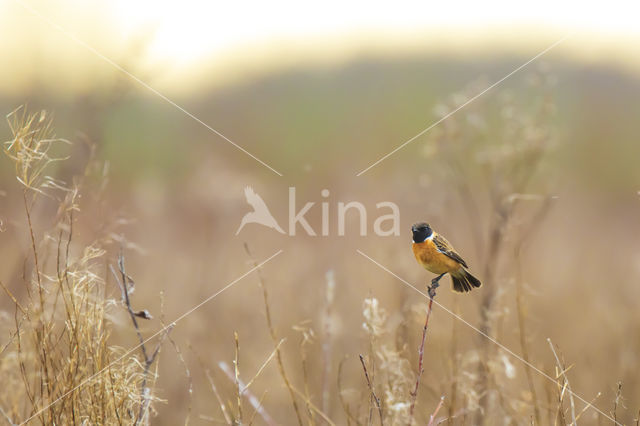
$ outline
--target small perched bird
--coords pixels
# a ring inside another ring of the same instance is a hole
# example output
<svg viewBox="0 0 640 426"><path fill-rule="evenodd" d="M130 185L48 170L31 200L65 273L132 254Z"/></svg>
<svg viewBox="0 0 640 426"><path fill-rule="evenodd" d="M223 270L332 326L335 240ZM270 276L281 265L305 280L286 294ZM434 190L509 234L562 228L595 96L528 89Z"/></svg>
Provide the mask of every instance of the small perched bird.
<svg viewBox="0 0 640 426"><path fill-rule="evenodd" d="M453 290L457 292L466 292L470 291L475 287L481 287L481 282L467 271L468 265L445 238L434 231L432 229L428 223L417 223L412 226L413 240L412 249L418 263L431 272L440 275L432 280L433 287L436 288L440 279L447 273L451 274Z"/></svg>

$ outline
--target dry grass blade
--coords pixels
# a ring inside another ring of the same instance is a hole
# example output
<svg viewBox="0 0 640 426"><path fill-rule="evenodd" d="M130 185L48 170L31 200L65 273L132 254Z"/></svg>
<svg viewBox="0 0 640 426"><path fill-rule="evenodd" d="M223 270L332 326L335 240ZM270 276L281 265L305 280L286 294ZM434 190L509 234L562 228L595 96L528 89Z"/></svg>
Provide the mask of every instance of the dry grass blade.
<svg viewBox="0 0 640 426"><path fill-rule="evenodd" d="M0 280L0 286L3 290L9 297L15 305L21 312L25 316L27 312L26 313L25 307L24 309L16 298L4 283Z"/></svg>
<svg viewBox="0 0 640 426"><path fill-rule="evenodd" d="M228 412L226 405L225 405L212 377L210 370L206 368L204 363L201 357L197 354L196 354L198 362L201 367L204 371L209 384L216 399L219 405L225 421L228 424L232 424L232 420L231 416ZM192 350L194 349L190 346L188 347Z"/></svg>
<svg viewBox="0 0 640 426"><path fill-rule="evenodd" d="M362 365L367 384L372 398L375 404L378 411L380 420L380 424L382 425L384 420L383 412L380 400L378 396L377 396L375 392L368 373L365 361L363 355L359 354L359 358Z"/></svg>
<svg viewBox="0 0 640 426"><path fill-rule="evenodd" d="M44 172L52 162L66 160L68 157L55 157L50 155L50 151L55 144L62 143L70 144L64 139L55 138L53 134L52 121L48 114L44 110L37 113L31 114L22 106L7 115L7 119L13 138L4 143L4 153L14 162L16 179L27 189L42 193L41 186L43 184Z"/></svg>
<svg viewBox="0 0 640 426"><path fill-rule="evenodd" d="M0 407L0 414L6 419L8 424L11 426L15 426L15 424L6 412Z"/></svg>
<svg viewBox="0 0 640 426"><path fill-rule="evenodd" d="M218 402L226 422L229 424L232 424L232 420L229 414L228 414L226 406L222 400L220 395L211 376L210 370L209 372L208 368L205 372L213 392Z"/></svg>
<svg viewBox="0 0 640 426"><path fill-rule="evenodd" d="M546 215L549 211L553 197L545 197L532 218L524 229L516 242L514 252L516 294L515 298L518 323L520 346L523 360L528 363L532 362L529 353L529 347L527 339L528 333L526 318L525 295L521 254L523 246L525 242L543 220ZM541 424L541 412L533 377L532 369L526 368L525 373L534 409L534 418L536 424ZM513 194L510 198L512 203L523 198L522 194ZM530 196L525 199L536 201L540 201L540 197L532 197Z"/></svg>
<svg viewBox="0 0 640 426"><path fill-rule="evenodd" d="M118 268L121 275L118 275L111 264L110 269L121 290L122 298L130 317L139 340L139 347L143 356L144 368L142 380L140 388L140 393L142 402L137 416L135 422L136 425L140 424L147 417L150 400L150 394L151 390L147 386L148 379L152 365L154 364L164 340L169 336L175 324L163 328L164 332L160 338L154 350L150 355L146 345L146 341L143 337L137 319L138 318L150 319L151 315L146 310L140 311L146 313L142 316L132 308L130 296L134 288L129 286L133 284L132 278L125 272L125 265L124 256L121 250L118 259Z"/></svg>
<svg viewBox="0 0 640 426"><path fill-rule="evenodd" d="M242 392L240 389L244 387L240 381L239 372L239 337L237 332L234 332L235 349L234 368L234 381L236 390L237 406L237 418L239 423L242 424L243 413L242 412Z"/></svg>
<svg viewBox="0 0 640 426"><path fill-rule="evenodd" d="M444 402L445 397L446 396L442 395L436 408L432 414L431 413L428 425L429 426L433 426L436 417Z"/></svg>
<svg viewBox="0 0 640 426"><path fill-rule="evenodd" d="M267 391L264 391L258 402L257 407L255 408L253 413L248 423L249 426L250 426L254 423L256 416L261 412L259 411L263 411L263 406L264 400L267 394Z"/></svg>
<svg viewBox="0 0 640 426"><path fill-rule="evenodd" d="M247 253L257 271L260 286L263 291L263 298L265 309L265 313L267 324L274 347L278 346L278 340L276 332L272 322L271 313L268 300L268 294L266 286L260 270L259 266L253 258L249 248L245 242L244 246ZM280 373L281 376L289 392L293 408L299 425L303 426L303 422L292 385L285 370L280 349L276 349L276 357Z"/></svg>
<svg viewBox="0 0 640 426"><path fill-rule="evenodd" d="M576 420L579 420L582 415L590 408L591 408L597 399L601 396L601 392L597 392L599 393L587 404L585 406L576 417Z"/></svg>
<svg viewBox="0 0 640 426"><path fill-rule="evenodd" d="M336 424L332 421L328 415L321 410L310 401L306 400L305 395L294 387L293 388L294 392L299 396L305 400L306 404L313 409L314 413L315 412L331 426L336 426Z"/></svg>
<svg viewBox="0 0 640 426"><path fill-rule="evenodd" d="M573 395L568 378L566 372L572 367L566 368L563 364L558 356L558 355L550 338L546 338L554 355L559 371L556 376L558 378L563 376L563 380L560 400L562 401L566 390L569 395L571 412L572 425L576 425L577 419L576 420L575 405Z"/></svg>
<svg viewBox="0 0 640 426"><path fill-rule="evenodd" d="M612 415L614 419L614 422L617 423L617 410L619 405L622 405L623 400L622 393L622 382L618 382L614 401L614 405Z"/></svg>
<svg viewBox="0 0 640 426"><path fill-rule="evenodd" d="M192 409L193 399L193 380L191 372L184 357L182 352L175 341L171 337L168 333L167 335L167 339L174 349L177 355L178 359L182 365L185 371L186 376L188 381L188 388L189 400L186 417L185 418L185 426L189 424ZM170 328L165 324L164 307L164 292L160 292L161 304L161 323L164 329Z"/></svg>
<svg viewBox="0 0 640 426"><path fill-rule="evenodd" d="M241 393L244 393L253 383L266 367L271 360L272 360L282 344L287 340L285 339L281 339L279 343L278 343L276 347L269 356L263 363L258 370L252 379L242 388Z"/></svg>
<svg viewBox="0 0 640 426"><path fill-rule="evenodd" d="M329 379L331 373L332 357L332 314L335 295L335 288L336 286L334 270L329 270L325 275L326 282L325 301L325 307L323 315L323 319L324 339L322 345L323 360L322 389L322 410L328 413L330 404Z"/></svg>
<svg viewBox="0 0 640 426"><path fill-rule="evenodd" d="M344 394L345 390L342 383L343 371L344 364L348 360L348 356L345 356L340 362L338 367L337 384L338 394L340 402L345 413L347 417L347 424L350 425L352 421L357 424L359 424L358 420L354 417L351 411L349 404L345 401Z"/></svg>
<svg viewBox="0 0 640 426"><path fill-rule="evenodd" d="M254 409L260 415L267 425L273 426L277 425L277 424L261 404L259 399L249 390L246 387L240 378L236 378L235 371L232 371L228 364L224 361L218 363L219 367L231 381L235 384L237 380L237 385L239 389L242 388L246 390L242 393L238 392L237 396L248 398L247 399Z"/></svg>

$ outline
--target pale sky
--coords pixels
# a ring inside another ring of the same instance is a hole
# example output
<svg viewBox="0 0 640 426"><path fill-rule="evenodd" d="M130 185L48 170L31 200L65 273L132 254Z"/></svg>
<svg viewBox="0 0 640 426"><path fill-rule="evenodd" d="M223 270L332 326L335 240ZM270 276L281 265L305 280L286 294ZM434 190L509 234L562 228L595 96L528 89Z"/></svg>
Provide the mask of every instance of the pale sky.
<svg viewBox="0 0 640 426"><path fill-rule="evenodd" d="M541 0L522 2L509 0L457 1L419 1L405 0L389 2L327 0L313 4L296 0L273 0L256 2L183 0L179 1L151 0L115 0L116 16L124 31L132 31L143 25L153 23L157 29L152 49L154 54L187 61L248 46L325 37L354 36L361 34L378 34L396 38L440 29L461 32L488 31L492 28L509 27L521 27L566 33L573 31L600 35L604 37L640 40L640 1L611 1L592 3L582 0Z"/></svg>
<svg viewBox="0 0 640 426"><path fill-rule="evenodd" d="M72 87L83 91L113 70L70 39L69 35L88 44L105 56L126 67L132 58L135 62L135 71L154 70L152 82L162 88L182 90L206 80L210 84L221 84L243 73L261 72L311 61L347 60L366 49L392 54L408 49L429 49L454 54L478 53L486 49L512 48L526 56L532 56L567 34L578 34L554 50L554 54L572 53L587 60L628 63L640 70L640 0L628 1L612 0L595 5L585 1L540 0L523 2L505 0L461 1L423 1L404 0L382 3L365 0L349 1L327 0L314 4L297 0L242 1L164 0L0 0L0 61L11 66L0 67L0 92L19 93L36 84L66 90ZM142 50L135 50L136 43L141 43Z"/></svg>

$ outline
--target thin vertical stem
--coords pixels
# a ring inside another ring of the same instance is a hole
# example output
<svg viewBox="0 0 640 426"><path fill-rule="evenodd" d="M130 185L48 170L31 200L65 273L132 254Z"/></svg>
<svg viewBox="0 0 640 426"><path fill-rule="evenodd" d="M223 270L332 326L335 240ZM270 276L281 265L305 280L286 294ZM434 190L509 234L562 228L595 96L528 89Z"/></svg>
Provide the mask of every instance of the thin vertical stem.
<svg viewBox="0 0 640 426"><path fill-rule="evenodd" d="M364 372L365 376L371 395L371 397L375 403L379 413L380 419L380 424L383 425L383 412L380 400L378 396L375 393L364 359L363 355L360 354L359 356Z"/></svg>
<svg viewBox="0 0 640 426"><path fill-rule="evenodd" d="M428 287L429 301L427 306L425 322L422 333L422 338L418 353L418 372L414 389L411 393L411 402L409 414L409 426L412 424L414 415L415 405L422 374L424 370L423 364L424 360L424 350L429 321L432 310L433 301L436 295L436 290L439 285L438 280L441 276L432 281L432 285Z"/></svg>

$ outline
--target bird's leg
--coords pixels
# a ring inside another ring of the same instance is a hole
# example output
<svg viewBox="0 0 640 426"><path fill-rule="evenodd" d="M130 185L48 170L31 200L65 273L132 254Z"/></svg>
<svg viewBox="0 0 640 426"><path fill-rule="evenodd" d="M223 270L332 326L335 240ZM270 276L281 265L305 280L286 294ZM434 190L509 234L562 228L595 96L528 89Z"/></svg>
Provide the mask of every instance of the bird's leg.
<svg viewBox="0 0 640 426"><path fill-rule="evenodd" d="M443 273L436 277L437 278L432 279L431 283L432 283L431 287L435 288L434 289L439 287L439 280L447 273Z"/></svg>
<svg viewBox="0 0 640 426"><path fill-rule="evenodd" d="M443 273L436 277L437 278L432 279L431 284L428 288L428 292L431 299L435 297L435 291L439 286L439 280L447 273Z"/></svg>

